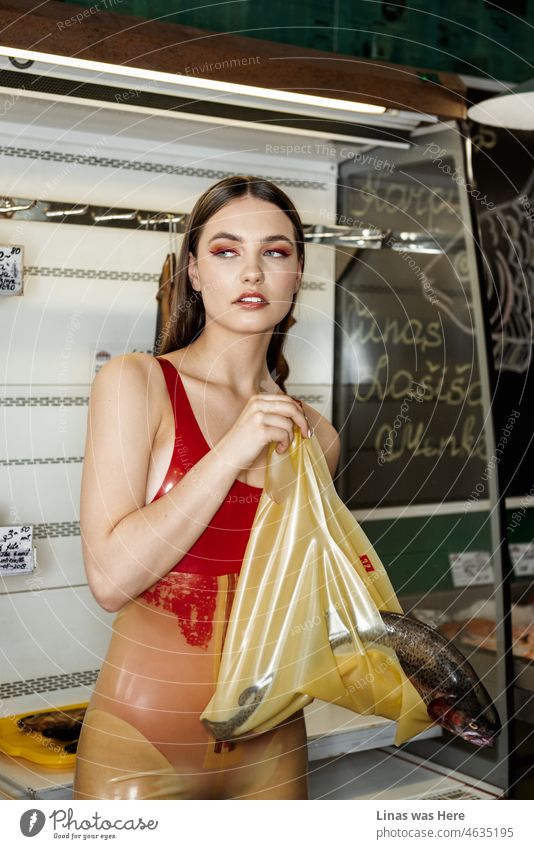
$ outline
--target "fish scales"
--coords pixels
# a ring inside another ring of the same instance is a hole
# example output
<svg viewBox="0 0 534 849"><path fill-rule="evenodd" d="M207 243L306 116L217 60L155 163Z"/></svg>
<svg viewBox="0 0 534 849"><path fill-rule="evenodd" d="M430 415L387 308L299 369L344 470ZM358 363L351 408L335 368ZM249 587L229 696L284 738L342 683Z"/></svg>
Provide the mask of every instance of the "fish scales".
<svg viewBox="0 0 534 849"><path fill-rule="evenodd" d="M381 617L386 627L386 635L379 640L394 650L405 673L425 701L430 716L448 730L479 746L492 746L501 729L499 716L486 689L479 679L473 667L457 648L435 629L411 616L389 612L381 611Z"/></svg>

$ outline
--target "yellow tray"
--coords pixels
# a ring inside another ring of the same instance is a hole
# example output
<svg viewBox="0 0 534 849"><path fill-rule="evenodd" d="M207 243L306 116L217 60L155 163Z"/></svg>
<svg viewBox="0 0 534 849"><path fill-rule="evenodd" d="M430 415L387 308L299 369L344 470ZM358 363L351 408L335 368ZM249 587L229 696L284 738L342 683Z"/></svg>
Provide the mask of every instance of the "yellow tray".
<svg viewBox="0 0 534 849"><path fill-rule="evenodd" d="M48 767L69 768L75 763L76 753L66 753L63 748L69 741L60 741L54 738L48 738L37 732L33 731L28 733L20 730L17 725L18 719L31 714L47 713L52 710L69 710L86 707L89 702L60 706L33 711L28 710L16 715L11 715L0 720L0 750L9 755L17 756Z"/></svg>

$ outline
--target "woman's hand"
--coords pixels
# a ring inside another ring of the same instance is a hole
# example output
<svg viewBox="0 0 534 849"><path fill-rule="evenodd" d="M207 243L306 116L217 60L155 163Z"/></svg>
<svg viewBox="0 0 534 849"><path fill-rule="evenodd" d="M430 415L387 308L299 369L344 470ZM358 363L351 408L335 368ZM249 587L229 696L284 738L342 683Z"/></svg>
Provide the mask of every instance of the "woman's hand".
<svg viewBox="0 0 534 849"><path fill-rule="evenodd" d="M308 437L309 425L300 402L283 393L273 394L261 393L251 397L232 427L218 444L218 447L224 447L225 452L237 469L249 468L267 444L273 441L278 443L275 450L280 453L288 449L294 437L294 426L300 427L304 438Z"/></svg>

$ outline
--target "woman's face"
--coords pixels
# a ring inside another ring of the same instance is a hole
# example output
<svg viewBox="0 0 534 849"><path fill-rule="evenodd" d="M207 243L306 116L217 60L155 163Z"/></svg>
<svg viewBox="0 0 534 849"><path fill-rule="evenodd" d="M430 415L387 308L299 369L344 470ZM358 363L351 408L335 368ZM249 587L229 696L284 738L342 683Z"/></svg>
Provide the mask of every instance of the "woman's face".
<svg viewBox="0 0 534 849"><path fill-rule="evenodd" d="M229 202L209 219L204 226L199 240L197 258L190 253L189 274L193 288L201 292L206 315L206 324L215 321L234 331L264 332L275 327L289 312L294 294L300 286L302 271L298 261L292 222L277 206L268 202L248 196ZM258 307L236 303L245 292L258 292L267 303Z"/></svg>

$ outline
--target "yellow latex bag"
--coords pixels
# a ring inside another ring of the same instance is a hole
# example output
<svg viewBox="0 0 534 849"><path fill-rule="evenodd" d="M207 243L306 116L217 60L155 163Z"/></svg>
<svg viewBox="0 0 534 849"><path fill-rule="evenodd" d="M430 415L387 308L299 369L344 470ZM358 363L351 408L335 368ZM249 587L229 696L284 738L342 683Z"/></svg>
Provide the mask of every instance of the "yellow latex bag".
<svg viewBox="0 0 534 849"><path fill-rule="evenodd" d="M290 448L280 456L273 441L269 446L265 487L258 506L237 585L224 642L215 692L200 718L215 737L220 740L267 731L316 698L342 706L361 714L375 714L397 721L395 744L400 745L433 724L422 698L406 676L393 649L379 642L386 632L378 610L403 613L383 565L363 530L336 492L326 461L316 437L304 439L297 427Z"/></svg>

